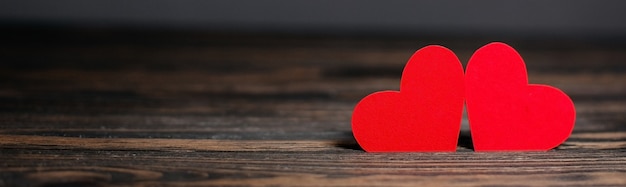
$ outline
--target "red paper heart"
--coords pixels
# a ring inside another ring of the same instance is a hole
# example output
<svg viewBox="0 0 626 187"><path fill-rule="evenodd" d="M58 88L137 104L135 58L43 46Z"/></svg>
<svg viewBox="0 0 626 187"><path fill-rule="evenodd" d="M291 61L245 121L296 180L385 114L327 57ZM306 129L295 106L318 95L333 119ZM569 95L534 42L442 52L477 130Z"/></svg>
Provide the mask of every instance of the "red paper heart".
<svg viewBox="0 0 626 187"><path fill-rule="evenodd" d="M462 115L464 92L463 68L455 54L445 47L431 45L418 50L409 60L404 68L400 87L400 91L382 91L371 94L362 99L355 107L352 118L352 129L355 138L364 150L370 152L404 152L421 151L425 152L444 151L455 151L460 129L460 122Z"/></svg>
<svg viewBox="0 0 626 187"><path fill-rule="evenodd" d="M475 151L544 151L549 150L563 143L569 136L573 130L575 119L575 111L573 102L565 93L556 88L545 85L528 84L528 79L524 61L515 49L503 43L494 42L484 46L476 51L470 59L466 69L466 100L472 138Z"/></svg>

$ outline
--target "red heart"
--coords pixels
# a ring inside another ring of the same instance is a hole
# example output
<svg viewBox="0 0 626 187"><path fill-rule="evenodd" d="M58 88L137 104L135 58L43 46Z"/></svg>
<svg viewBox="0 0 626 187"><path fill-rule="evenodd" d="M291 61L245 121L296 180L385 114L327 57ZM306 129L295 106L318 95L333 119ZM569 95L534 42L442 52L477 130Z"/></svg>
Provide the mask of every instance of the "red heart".
<svg viewBox="0 0 626 187"><path fill-rule="evenodd" d="M484 46L476 51L470 59L467 66L465 75L466 87L466 100L472 138L475 151L547 151L563 143L569 136L573 129L575 121L575 111L573 102L565 93L556 88L545 85L528 84L528 79L524 61L515 49L503 43L494 42Z"/></svg>
<svg viewBox="0 0 626 187"><path fill-rule="evenodd" d="M455 151L459 134L463 107L464 89L463 68L455 54L445 47L431 45L418 50L409 60L404 68L400 87L400 91L382 91L371 94L362 99L355 107L352 118L352 128L355 139L366 152L401 152L422 151L426 152L439 151Z"/></svg>

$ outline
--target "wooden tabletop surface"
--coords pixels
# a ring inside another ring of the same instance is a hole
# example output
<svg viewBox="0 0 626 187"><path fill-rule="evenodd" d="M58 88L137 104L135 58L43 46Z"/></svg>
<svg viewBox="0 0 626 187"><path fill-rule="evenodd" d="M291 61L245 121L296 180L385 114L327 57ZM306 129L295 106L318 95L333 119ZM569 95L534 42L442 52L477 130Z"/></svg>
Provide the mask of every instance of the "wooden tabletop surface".
<svg viewBox="0 0 626 187"><path fill-rule="evenodd" d="M414 51L428 44L440 44L452 48L465 63L474 50L496 38L402 37L330 35L326 36L210 33L195 32L95 29L57 29L20 28L3 30L0 41L0 186L343 186L626 186L626 46L624 42L569 39L502 39L518 49L527 62L530 83L549 84L560 88L570 95L576 105L577 117L574 132L564 144L547 152L478 153L472 151L467 120L464 116L457 153L365 153L352 137L350 122L353 106L364 96L374 91L398 89L402 67Z"/></svg>

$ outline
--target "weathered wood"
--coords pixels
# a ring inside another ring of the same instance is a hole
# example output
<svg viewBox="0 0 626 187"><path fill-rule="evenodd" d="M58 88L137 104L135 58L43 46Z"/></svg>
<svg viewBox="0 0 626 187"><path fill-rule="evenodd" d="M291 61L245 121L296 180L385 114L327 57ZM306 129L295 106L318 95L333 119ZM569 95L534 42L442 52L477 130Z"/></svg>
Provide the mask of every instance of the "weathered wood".
<svg viewBox="0 0 626 187"><path fill-rule="evenodd" d="M350 126L351 111L358 100L373 91L398 88L400 75L404 64L413 51L429 43L438 43L451 47L465 62L473 50L486 42L481 39L464 38L449 40L412 38L322 37L210 34L191 32L158 32L82 30L15 30L4 31L0 45L0 171L0 186L318 186L626 186L626 63L626 45L597 42L590 47L577 40L551 40L547 43L516 39L508 42L519 48L528 65L531 82L556 85L569 94L575 102L577 113L576 127L569 140L552 151L515 153L476 153L472 151L466 118L463 127L457 153L364 153L352 137Z"/></svg>

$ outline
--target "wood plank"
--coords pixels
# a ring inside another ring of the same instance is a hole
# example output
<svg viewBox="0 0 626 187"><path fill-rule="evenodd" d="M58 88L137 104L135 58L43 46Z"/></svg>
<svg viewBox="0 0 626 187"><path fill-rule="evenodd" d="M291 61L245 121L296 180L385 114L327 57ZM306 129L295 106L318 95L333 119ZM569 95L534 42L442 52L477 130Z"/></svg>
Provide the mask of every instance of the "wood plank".
<svg viewBox="0 0 626 187"><path fill-rule="evenodd" d="M300 151L304 152L313 151L324 151L336 149L333 145L341 144L341 142L333 141L323 141L319 140L315 141L299 140L270 141L240 140L233 141L225 140L209 140L187 139L164 139L142 138L133 139L131 138L113 138L109 139L99 138L84 138L62 137L31 136L23 135L2 135L0 138L0 146L8 148L16 148L14 147L27 148L44 149L47 147L52 147L62 149L84 149L107 150L141 150L182 151L272 151L276 152L287 151Z"/></svg>

